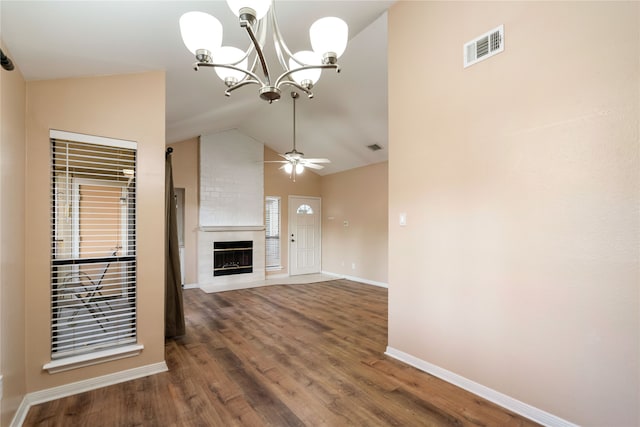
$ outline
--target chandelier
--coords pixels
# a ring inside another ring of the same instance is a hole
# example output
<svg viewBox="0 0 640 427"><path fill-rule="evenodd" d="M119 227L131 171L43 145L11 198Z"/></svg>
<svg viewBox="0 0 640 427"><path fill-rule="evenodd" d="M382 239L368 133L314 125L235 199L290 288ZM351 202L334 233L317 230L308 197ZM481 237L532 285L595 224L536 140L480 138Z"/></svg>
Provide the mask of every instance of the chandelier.
<svg viewBox="0 0 640 427"><path fill-rule="evenodd" d="M232 91L244 86L254 84L259 85L259 96L270 103L280 98L283 86L293 86L312 98L313 94L311 90L318 80L323 69L334 69L340 73L338 59L346 48L348 36L348 26L343 20L335 17L327 17L317 20L310 28L309 32L312 50L304 50L292 54L280 33L272 0L227 0L228 5L233 13L239 18L240 27L245 29L251 41L249 47L246 51L230 46L222 46L223 30L220 21L212 15L197 11L188 12L181 16L179 23L184 45L195 55L197 62L193 65L196 71L201 67L213 67L216 73L224 82L227 87L224 94L229 97ZM276 55L283 71L276 79L271 74L263 51L269 27L271 27ZM259 67L263 78L255 72Z"/></svg>

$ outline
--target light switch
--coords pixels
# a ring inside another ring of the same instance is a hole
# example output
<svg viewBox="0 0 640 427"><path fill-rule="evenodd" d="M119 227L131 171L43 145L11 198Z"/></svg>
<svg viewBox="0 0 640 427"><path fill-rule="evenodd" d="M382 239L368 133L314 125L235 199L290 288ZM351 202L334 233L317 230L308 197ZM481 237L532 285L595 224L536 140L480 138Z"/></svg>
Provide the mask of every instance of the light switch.
<svg viewBox="0 0 640 427"><path fill-rule="evenodd" d="M406 226L407 224L407 214L405 213L400 213L399 216L399 225L402 226Z"/></svg>

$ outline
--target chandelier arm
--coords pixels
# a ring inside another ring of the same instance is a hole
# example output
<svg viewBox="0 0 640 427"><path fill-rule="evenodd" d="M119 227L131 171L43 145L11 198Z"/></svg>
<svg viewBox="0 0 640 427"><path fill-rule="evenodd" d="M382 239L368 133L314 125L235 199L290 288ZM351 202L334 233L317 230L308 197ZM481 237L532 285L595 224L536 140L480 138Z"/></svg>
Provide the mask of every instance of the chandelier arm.
<svg viewBox="0 0 640 427"><path fill-rule="evenodd" d="M262 19L256 23L257 30L256 33L258 41L260 46L264 46L266 41L268 25L266 25ZM245 54L244 58L248 58L254 50L255 46L253 42L250 42ZM257 53L253 58L251 65L248 69L252 71L256 70L256 66L259 58Z"/></svg>
<svg viewBox="0 0 640 427"><path fill-rule="evenodd" d="M246 85L252 84L256 84L261 85L263 84L257 80L245 79L228 88L225 92L225 96L229 97L231 94L231 92L237 89Z"/></svg>
<svg viewBox="0 0 640 427"><path fill-rule="evenodd" d="M195 64L196 68L200 66L209 67L214 67L227 68L238 71L243 72L247 76L249 76L255 80L255 82L261 85L265 85L262 81L259 76L251 71L240 68L233 65L227 64L220 64L201 62ZM249 80L246 82L250 83L253 81Z"/></svg>
<svg viewBox="0 0 640 427"><path fill-rule="evenodd" d="M274 33L273 40L277 58L280 64L283 68L285 70L289 70L289 68L285 61L281 46L277 41L275 34L275 30Z"/></svg>
<svg viewBox="0 0 640 427"><path fill-rule="evenodd" d="M336 72L340 73L340 68L338 64L324 64L320 65L307 65L294 69L289 70L280 75L276 81L275 85L277 88L281 84L289 80L283 80L287 77L293 73L299 71L311 69L336 69Z"/></svg>
<svg viewBox="0 0 640 427"><path fill-rule="evenodd" d="M241 20L241 26L245 28L255 48L256 52L261 64L263 73L266 81L266 85L269 86L270 84L270 79L268 67L264 54L254 32L252 27L248 21Z"/></svg>
<svg viewBox="0 0 640 427"><path fill-rule="evenodd" d="M308 98L310 99L314 97L314 95L312 91L302 86L296 82L294 81L285 80L280 83L281 87L283 85L289 85L294 87L307 94Z"/></svg>
<svg viewBox="0 0 640 427"><path fill-rule="evenodd" d="M289 69L288 65L282 53L283 50L289 57L293 57L293 55L289 49L281 34L277 20L275 9L275 2L272 2L271 9L270 7L269 14L270 21L273 29L273 37L274 43L276 50L277 56L280 63L283 68L288 71Z"/></svg>

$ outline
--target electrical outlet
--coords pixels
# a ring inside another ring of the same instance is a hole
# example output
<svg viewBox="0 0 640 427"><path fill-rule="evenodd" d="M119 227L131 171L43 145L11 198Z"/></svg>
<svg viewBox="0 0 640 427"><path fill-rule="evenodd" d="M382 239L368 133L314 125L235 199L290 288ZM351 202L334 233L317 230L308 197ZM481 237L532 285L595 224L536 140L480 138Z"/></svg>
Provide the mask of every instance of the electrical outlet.
<svg viewBox="0 0 640 427"><path fill-rule="evenodd" d="M356 263L352 263L352 266L351 266L354 271L356 268Z"/></svg>

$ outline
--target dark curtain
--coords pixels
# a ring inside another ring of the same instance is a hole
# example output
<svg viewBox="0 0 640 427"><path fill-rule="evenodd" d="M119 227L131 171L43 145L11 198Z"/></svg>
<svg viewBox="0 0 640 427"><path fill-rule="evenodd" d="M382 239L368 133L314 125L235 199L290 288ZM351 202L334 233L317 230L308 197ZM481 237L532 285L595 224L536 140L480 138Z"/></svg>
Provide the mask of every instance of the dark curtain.
<svg viewBox="0 0 640 427"><path fill-rule="evenodd" d="M177 215L175 194L172 174L171 147L166 151L165 172L165 272L165 337L173 337L180 336L185 334L185 327L183 303L177 224Z"/></svg>

